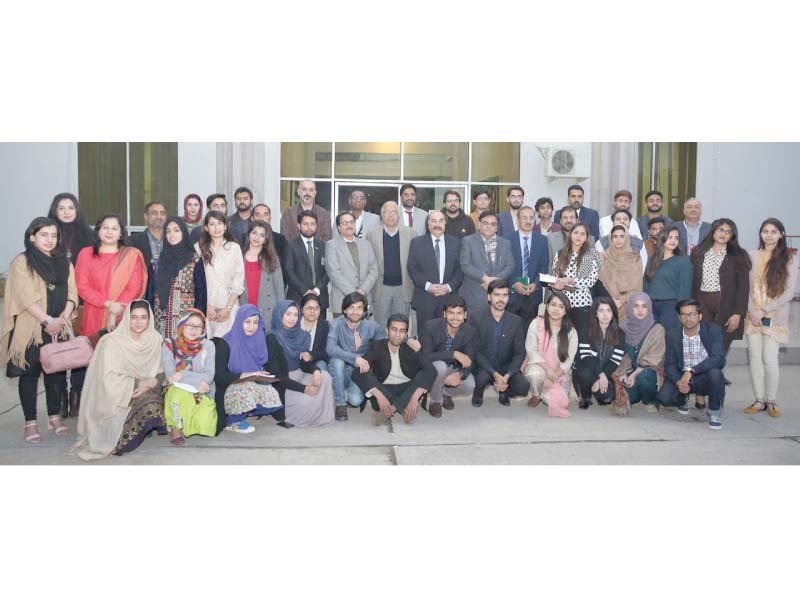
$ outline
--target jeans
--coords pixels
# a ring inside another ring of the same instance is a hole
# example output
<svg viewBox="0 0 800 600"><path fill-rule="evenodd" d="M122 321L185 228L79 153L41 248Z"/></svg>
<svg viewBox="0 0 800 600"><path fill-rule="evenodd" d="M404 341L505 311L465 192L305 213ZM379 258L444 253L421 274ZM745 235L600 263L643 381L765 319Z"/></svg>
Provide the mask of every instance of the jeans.
<svg viewBox="0 0 800 600"><path fill-rule="evenodd" d="M352 371L354 367L346 363L342 359L332 358L328 365L328 370L332 378L334 398L336 406L343 406L349 403L352 406L360 406L365 398L358 386L351 379Z"/></svg>
<svg viewBox="0 0 800 600"><path fill-rule="evenodd" d="M697 395L708 396L708 413L715 416L719 416L724 402L725 391L724 376L721 369L712 369L704 373L691 377L689 392ZM658 394L658 399L661 404L667 406L681 406L687 402L687 395L681 394L678 390L675 382L665 379L664 383Z"/></svg>
<svg viewBox="0 0 800 600"><path fill-rule="evenodd" d="M646 405L651 404L658 404L658 393L657 376L656 372L650 369L647 369L640 372L636 377L634 385L628 389L628 394L631 406L641 401Z"/></svg>

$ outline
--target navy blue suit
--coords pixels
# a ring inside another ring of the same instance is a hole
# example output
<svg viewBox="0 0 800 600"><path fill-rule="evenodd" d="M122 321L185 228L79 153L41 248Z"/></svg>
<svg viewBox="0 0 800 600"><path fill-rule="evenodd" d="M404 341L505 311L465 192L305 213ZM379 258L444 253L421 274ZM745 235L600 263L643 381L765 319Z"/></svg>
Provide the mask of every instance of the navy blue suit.
<svg viewBox="0 0 800 600"><path fill-rule="evenodd" d="M515 232L514 221L509 210L502 212L498 214L498 229L497 234L508 239Z"/></svg>
<svg viewBox="0 0 800 600"><path fill-rule="evenodd" d="M543 294L539 279L540 273L549 273L549 253L547 237L539 233L531 232L529 243L530 251L530 256L527 274L523 272L522 250L520 244L520 233L518 230L505 238L510 241L512 253L514 260L514 270L509 282L511 287L508 311L521 317L526 332L531 320L537 316L539 304L542 302ZM537 284L537 288L534 293L526 297L514 292L513 285L518 278L528 276L529 282Z"/></svg>
<svg viewBox="0 0 800 600"><path fill-rule="evenodd" d="M579 213L578 222L586 224L595 240L600 240L599 222L600 218L598 212L585 206L580 209ZM560 216L561 210L559 209L554 215L554 222L560 224Z"/></svg>

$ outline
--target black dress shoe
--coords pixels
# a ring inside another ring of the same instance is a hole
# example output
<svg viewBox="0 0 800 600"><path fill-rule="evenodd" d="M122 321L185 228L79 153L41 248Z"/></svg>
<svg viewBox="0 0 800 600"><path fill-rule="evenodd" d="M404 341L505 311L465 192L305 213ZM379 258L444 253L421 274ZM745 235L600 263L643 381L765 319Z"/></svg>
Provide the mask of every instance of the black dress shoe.
<svg viewBox="0 0 800 600"><path fill-rule="evenodd" d="M337 405L335 408L335 420L344 421L348 421L347 406L345 405Z"/></svg>
<svg viewBox="0 0 800 600"><path fill-rule="evenodd" d="M508 396L505 392L501 392L503 393L499 393L498 399L500 404L504 406L510 406L510 400Z"/></svg>
<svg viewBox="0 0 800 600"><path fill-rule="evenodd" d="M429 407L429 413L432 417L437 418L441 418L442 414L442 405L438 403L431 403Z"/></svg>
<svg viewBox="0 0 800 600"><path fill-rule="evenodd" d="M482 397L476 396L473 395L471 402L473 407L481 407L483 403L483 401Z"/></svg>
<svg viewBox="0 0 800 600"><path fill-rule="evenodd" d="M454 403L451 397L447 395L443 395L443 408L447 410L453 410L454 408Z"/></svg>

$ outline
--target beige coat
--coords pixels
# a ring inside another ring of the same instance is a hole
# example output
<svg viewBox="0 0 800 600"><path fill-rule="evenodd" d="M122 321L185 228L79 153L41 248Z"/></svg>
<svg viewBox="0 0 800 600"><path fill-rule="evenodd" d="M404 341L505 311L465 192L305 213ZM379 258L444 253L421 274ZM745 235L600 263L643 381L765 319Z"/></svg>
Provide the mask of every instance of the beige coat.
<svg viewBox="0 0 800 600"><path fill-rule="evenodd" d="M406 302L411 303L414 286L413 281L407 271L408 255L411 240L419 235L413 229L403 225L399 225L400 245L400 259L403 282L403 286ZM371 245L377 261L378 267L378 276L377 281L373 289L373 297L380 298L384 273L383 240L384 227L376 227L366 233L365 238Z"/></svg>

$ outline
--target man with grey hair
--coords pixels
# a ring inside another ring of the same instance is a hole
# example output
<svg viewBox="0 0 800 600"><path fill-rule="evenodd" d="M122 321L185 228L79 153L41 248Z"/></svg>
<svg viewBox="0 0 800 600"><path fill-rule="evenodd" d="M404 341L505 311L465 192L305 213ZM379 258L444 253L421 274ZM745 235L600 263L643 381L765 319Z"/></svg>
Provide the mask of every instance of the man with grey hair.
<svg viewBox="0 0 800 600"><path fill-rule="evenodd" d="M702 216L702 209L701 202L695 198L688 198L684 204L683 208L684 220L678 223L679 241L679 245L682 251L686 254L691 254L693 248L701 243L708 234L710 230L710 223L701 220Z"/></svg>
<svg viewBox="0 0 800 600"><path fill-rule="evenodd" d="M348 196L348 211L356 218L355 229L355 236L364 240L367 232L380 227L381 219L378 215L366 211L365 209L367 202L367 196L364 190L360 189L353 189Z"/></svg>
<svg viewBox="0 0 800 600"><path fill-rule="evenodd" d="M307 179L298 182L296 192L299 202L286 209L281 217L280 230L287 240L293 240L300 235L298 220L299 214L305 210L313 212L317 218L317 230L316 239L323 242L330 240L332 236L331 217L330 212L316 204L317 189L313 181Z"/></svg>

